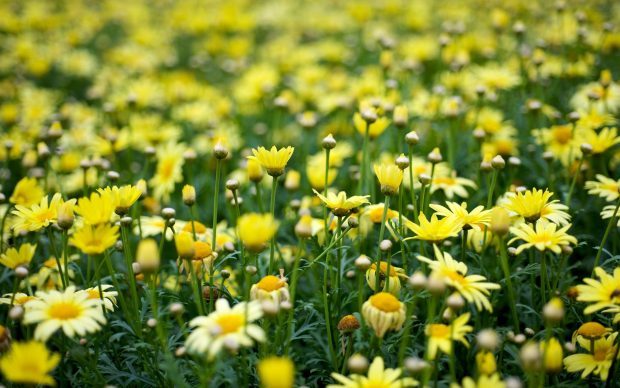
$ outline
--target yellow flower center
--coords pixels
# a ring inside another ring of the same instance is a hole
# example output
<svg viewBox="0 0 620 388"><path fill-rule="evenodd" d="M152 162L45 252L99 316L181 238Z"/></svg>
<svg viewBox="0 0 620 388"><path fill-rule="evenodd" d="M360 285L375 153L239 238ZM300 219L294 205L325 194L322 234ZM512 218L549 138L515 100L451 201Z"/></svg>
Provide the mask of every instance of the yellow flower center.
<svg viewBox="0 0 620 388"><path fill-rule="evenodd" d="M371 379L373 380L368 380L363 386L363 388L387 388L391 386L391 384L386 382L385 380L379 380Z"/></svg>
<svg viewBox="0 0 620 388"><path fill-rule="evenodd" d="M88 291L87 289L88 298L91 299L100 299L100 295L98 290L94 289L89 289Z"/></svg>
<svg viewBox="0 0 620 388"><path fill-rule="evenodd" d="M455 282L459 283L460 284L464 284L466 283L465 278L463 275L455 271L450 271L445 273L446 276Z"/></svg>
<svg viewBox="0 0 620 388"><path fill-rule="evenodd" d="M46 221L54 218L54 212L50 209L43 209L34 215L34 219L39 222L42 223L46 222Z"/></svg>
<svg viewBox="0 0 620 388"><path fill-rule="evenodd" d="M49 311L49 315L53 318L61 320L67 320L74 319L79 317L81 311L81 307L71 302L66 302L62 301L54 304L50 306Z"/></svg>
<svg viewBox="0 0 620 388"><path fill-rule="evenodd" d="M380 264L380 269L381 275L383 275L387 273L387 262L381 261ZM395 270L393 265L391 265L390 268L389 276L392 277L397 276L397 274ZM376 264L372 264L371 267L374 270L376 270Z"/></svg>
<svg viewBox="0 0 620 388"><path fill-rule="evenodd" d="M431 337L440 338L448 338L450 334L450 327L446 325L442 324L431 324L429 328L429 332Z"/></svg>
<svg viewBox="0 0 620 388"><path fill-rule="evenodd" d="M593 339L602 337L606 332L605 327L599 323L595 322L589 322L582 324L579 328L577 332L580 335L589 339Z"/></svg>
<svg viewBox="0 0 620 388"><path fill-rule="evenodd" d="M205 225L197 221L194 221L194 227L195 231L197 234L201 234L205 233L207 229ZM192 222L188 222L183 228L182 230L186 232L192 232Z"/></svg>
<svg viewBox="0 0 620 388"><path fill-rule="evenodd" d="M279 278L275 276L271 275L269 275L264 277L258 282L257 286L261 289L269 292L277 290L283 287L285 283Z"/></svg>
<svg viewBox="0 0 620 388"><path fill-rule="evenodd" d="M570 127L566 126L558 126L553 129L553 134L554 138L558 143L562 144L566 144L571 140L572 136L572 131Z"/></svg>
<svg viewBox="0 0 620 388"><path fill-rule="evenodd" d="M220 327L221 331L221 335L232 333L239 331L239 329L243 327L244 323L244 319L243 315L232 313L224 314L216 318L216 324Z"/></svg>
<svg viewBox="0 0 620 388"><path fill-rule="evenodd" d="M593 356L594 360L598 361L602 361L606 360L609 349L607 347L603 347L601 348L595 349Z"/></svg>
<svg viewBox="0 0 620 388"><path fill-rule="evenodd" d="M456 179L455 179L451 177L436 177L438 178L434 178L433 182L436 184L453 185L456 183Z"/></svg>
<svg viewBox="0 0 620 388"><path fill-rule="evenodd" d="M400 301L396 297L389 293L381 292L371 296L370 301L371 304L378 309L384 312L397 312L400 308Z"/></svg>

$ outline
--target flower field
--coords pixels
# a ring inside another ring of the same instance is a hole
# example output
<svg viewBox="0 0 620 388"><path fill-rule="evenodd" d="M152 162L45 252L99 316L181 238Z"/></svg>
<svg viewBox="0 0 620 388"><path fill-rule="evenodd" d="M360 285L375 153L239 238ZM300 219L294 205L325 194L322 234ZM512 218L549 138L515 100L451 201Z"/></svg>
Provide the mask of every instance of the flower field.
<svg viewBox="0 0 620 388"><path fill-rule="evenodd" d="M620 387L620 95L620 3L603 0L530 1L286 0L102 0L0 1L0 383L5 386L348 388L452 387Z"/></svg>

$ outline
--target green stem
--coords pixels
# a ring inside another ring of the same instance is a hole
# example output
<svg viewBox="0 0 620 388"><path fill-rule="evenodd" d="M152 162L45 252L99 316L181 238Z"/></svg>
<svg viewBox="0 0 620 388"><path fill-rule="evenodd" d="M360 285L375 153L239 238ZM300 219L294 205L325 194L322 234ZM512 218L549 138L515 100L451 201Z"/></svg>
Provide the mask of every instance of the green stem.
<svg viewBox="0 0 620 388"><path fill-rule="evenodd" d="M323 194L326 198L327 195L328 185L329 161L330 155L330 150L328 147L325 151L325 178L324 183ZM329 228L328 227L328 211L327 204L324 203L323 206L324 231L325 235L325 241L327 241L327 236Z"/></svg>
<svg viewBox="0 0 620 388"><path fill-rule="evenodd" d="M362 163L360 171L360 175L359 194L362 195L366 194L368 191L366 186L367 174L367 162L368 158L367 156L368 152L369 132L369 125L367 125L363 141L362 152L362 159L361 163Z"/></svg>
<svg viewBox="0 0 620 388"><path fill-rule="evenodd" d="M406 351L409 344L410 334L413 323L413 314L415 307L415 297L413 294L407 304L407 314L405 322L404 327L403 335L400 342L400 346L398 354L398 363L399 367L402 367Z"/></svg>
<svg viewBox="0 0 620 388"><path fill-rule="evenodd" d="M578 166L576 171L574 172L573 177L568 194L566 200L565 205L570 205L571 198L576 184L577 179L580 174L581 170L585 157L586 156L582 156L579 161Z"/></svg>
<svg viewBox="0 0 620 388"><path fill-rule="evenodd" d="M12 207L9 203L0 223L0 252L4 252L4 235L5 223L9 213Z"/></svg>
<svg viewBox="0 0 620 388"><path fill-rule="evenodd" d="M592 272L592 277L594 274L594 268L598 267L603 248L605 244L612 226L615 222L618 210L620 207L620 196L617 201L616 206L612 215L609 221L606 229L600 244L599 243L599 248L597 254L595 258L594 264Z"/></svg>
<svg viewBox="0 0 620 388"><path fill-rule="evenodd" d="M270 211L271 215L275 218L275 204L277 185L278 177L273 175L272 180L272 188L270 206ZM268 274L273 274L275 262L274 264L275 248L275 244L276 236L274 235L271 240L270 245L270 250L269 267Z"/></svg>
<svg viewBox="0 0 620 388"><path fill-rule="evenodd" d="M62 268L59 255L55 245L51 227L47 227L46 230L51 249L55 259L57 266L63 289L64 291L66 288L66 282L63 269Z"/></svg>
<svg viewBox="0 0 620 388"><path fill-rule="evenodd" d="M305 239L301 238L299 242L298 249L295 260L292 270L291 278L290 299L292 307L291 308L287 320L287 334L285 338L286 343L284 349L284 354L288 355L289 349L291 344L292 336L292 328L293 330L292 322L294 314L294 310L296 293L298 281L300 261L304 251L305 251Z"/></svg>
<svg viewBox="0 0 620 388"><path fill-rule="evenodd" d="M138 325L134 321L133 314L128 313L131 307L128 305L123 293L120 288L120 285L115 276L116 272L112 264L111 258L108 249L104 253L104 260L107 266L110 277L119 297L121 308L123 311L123 315L127 317L127 319L131 321L132 326L137 335L141 337L141 333L138 329Z"/></svg>
<svg viewBox="0 0 620 388"><path fill-rule="evenodd" d="M510 269L506 249L505 242L503 238L500 242L500 253L501 265L504 275L511 312L513 323L514 329L517 334L520 333L519 324L519 320L516 308L516 301L514 293L514 289L512 283Z"/></svg>
<svg viewBox="0 0 620 388"><path fill-rule="evenodd" d="M186 258L186 263L190 272L193 294L194 294L194 301L199 315L204 315L204 311L202 303L202 299L200 291L200 283L198 278L194 267L191 258ZM210 299L213 299L211 293L210 295Z"/></svg>
<svg viewBox="0 0 620 388"><path fill-rule="evenodd" d="M139 313L140 306L137 291L135 276L132 265L133 261L133 256L132 256L128 233L129 231L128 226L124 225L121 228L121 234L123 246L125 262L126 266L127 274L132 302L137 323L141 326L141 321L139 318L140 314Z"/></svg>
<svg viewBox="0 0 620 388"><path fill-rule="evenodd" d="M386 195L385 198L383 211L378 244L380 245L383 240L388 209L389 207L390 197ZM377 255L375 271L376 275L375 286L375 293L381 292L380 281L380 265L381 257L380 253Z"/></svg>
<svg viewBox="0 0 620 388"><path fill-rule="evenodd" d="M546 255L544 251L540 253L541 263L541 289L542 303L543 307L546 303L547 297L546 285L547 281L547 274Z"/></svg>
<svg viewBox="0 0 620 388"><path fill-rule="evenodd" d="M413 207L413 211L414 221L416 224L418 221L418 214L416 211L416 201L417 201L414 187L413 174L413 147L409 146L408 152L409 164L409 179L410 185L411 203Z"/></svg>

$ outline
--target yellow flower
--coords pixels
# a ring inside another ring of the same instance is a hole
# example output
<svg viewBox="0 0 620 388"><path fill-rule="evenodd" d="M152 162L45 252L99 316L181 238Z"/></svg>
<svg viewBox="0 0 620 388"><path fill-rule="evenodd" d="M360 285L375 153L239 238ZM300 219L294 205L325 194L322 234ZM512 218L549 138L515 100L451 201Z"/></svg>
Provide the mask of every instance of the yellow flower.
<svg viewBox="0 0 620 388"><path fill-rule="evenodd" d="M116 304L116 297L118 296L118 292L113 290L109 291L107 290L113 287L112 285L106 284L101 284L101 294L99 291L99 287L97 286L82 290L87 294L89 299L103 300L103 303L106 310L110 311L114 311L114 307Z"/></svg>
<svg viewBox="0 0 620 388"><path fill-rule="evenodd" d="M157 160L157 165L155 174L148 182L150 186L154 188L153 195L157 200L168 202L171 194L174 190L176 183L181 182L183 178L183 167L185 159L182 157L186 147L180 143L170 142L159 147L156 154Z"/></svg>
<svg viewBox="0 0 620 388"><path fill-rule="evenodd" d="M26 243L20 246L19 249L14 248L10 248L5 251L0 257L0 264L1 264L9 268L14 269L20 266L28 267L34 255L37 246Z"/></svg>
<svg viewBox="0 0 620 388"><path fill-rule="evenodd" d="M382 338L388 330L399 330L402 326L406 317L406 312L405 305L398 300L394 295L386 292L379 292L368 299L362 306L362 314L366 323L374 330L377 337Z"/></svg>
<svg viewBox="0 0 620 388"><path fill-rule="evenodd" d="M431 270L431 276L440 279L448 286L452 287L469 302L474 303L479 312L483 307L492 313L493 309L487 297L490 293L490 290L499 289L501 285L493 283L486 282L486 278L480 275L471 275L467 276L468 268L465 263L454 260L448 252L442 253L436 245L433 245L435 256L435 261L422 256L417 256L418 260L428 263Z"/></svg>
<svg viewBox="0 0 620 388"><path fill-rule="evenodd" d="M558 200L548 201L553 196L552 192L540 190L534 189L518 193L507 193L505 202L502 206L514 215L522 217L528 222L532 223L541 218L544 218L559 225L567 225L571 217L565 211L569 209L566 205L560 204Z"/></svg>
<svg viewBox="0 0 620 388"><path fill-rule="evenodd" d="M276 234L278 227L278 222L274 220L273 216L269 214L248 213L241 216L237 223L237 232L241 241L248 250L255 252L261 252L265 247L267 242L271 240Z"/></svg>
<svg viewBox="0 0 620 388"><path fill-rule="evenodd" d="M253 156L248 156L248 160L255 160L266 170L269 175L276 177L282 174L286 166L294 151L294 148L289 146L278 150L274 145L269 151L263 147L259 147L258 149L252 149Z"/></svg>
<svg viewBox="0 0 620 388"><path fill-rule="evenodd" d="M611 128L607 127L597 133L594 129L585 129L578 132L579 136L579 143L586 143L592 145L592 154L601 154L620 142L620 138L618 135L616 126Z"/></svg>
<svg viewBox="0 0 620 388"><path fill-rule="evenodd" d="M118 239L118 226L112 226L108 224L102 224L100 225L85 225L74 233L69 240L70 244L76 247L86 254L90 255L103 253L107 249L113 246Z"/></svg>
<svg viewBox="0 0 620 388"><path fill-rule="evenodd" d="M347 215L354 209L364 204L369 203L368 198L370 196L352 196L347 198L346 192L340 191L337 195L330 191L327 192L327 198L315 190L313 190L314 192L329 209L338 217L342 217Z"/></svg>
<svg viewBox="0 0 620 388"><path fill-rule="evenodd" d="M57 222L58 212L59 207L65 203L60 193L55 193L49 203L48 201L48 197L44 195L39 204L35 204L29 207L18 205L16 205L13 213L16 217L13 227L15 231L35 231L48 226ZM74 198L66 202L75 202Z"/></svg>
<svg viewBox="0 0 620 388"><path fill-rule="evenodd" d="M559 229L557 225L544 219L541 219L535 223L535 227L528 223L522 223L514 227L510 228L511 233L516 236L508 242L511 244L519 239L524 241L525 243L518 246L516 250L516 254L520 254L524 250L534 247L540 251L544 251L549 250L557 254L560 254L563 246L568 246L571 244L577 244L577 239L565 232L571 227L571 223Z"/></svg>
<svg viewBox="0 0 620 388"><path fill-rule="evenodd" d="M252 323L262 317L262 309L259 302L255 301L249 302L240 302L231 308L226 299L220 298L215 301L215 310L207 316L198 316L190 321L189 326L195 328L188 337L186 341L186 347L190 352L203 354L208 352L208 358L213 359L227 342L244 347L251 347L254 341L264 342L266 338L263 329L259 326Z"/></svg>
<svg viewBox="0 0 620 388"><path fill-rule="evenodd" d="M477 381L470 377L465 377L462 382L462 388L506 388L506 384L501 380L501 376L497 373L493 373L495 374L487 375L483 374L479 376Z"/></svg>
<svg viewBox="0 0 620 388"><path fill-rule="evenodd" d="M562 346L557 339L552 337L548 340L544 341L540 343L540 350L543 357L543 361L545 372L551 374L556 374L562 371L563 350Z"/></svg>
<svg viewBox="0 0 620 388"><path fill-rule="evenodd" d="M289 301L289 296L288 285L284 279L271 275L267 275L261 279L258 283L252 285L250 292L250 296L252 300L258 300L260 301L269 300L273 301L277 306L283 301Z"/></svg>
<svg viewBox="0 0 620 388"><path fill-rule="evenodd" d="M136 254L136 262L140 265L140 269L144 272L149 273L157 271L159 268L160 262L160 258L158 244L154 239L150 238L146 238L139 242Z"/></svg>
<svg viewBox="0 0 620 388"><path fill-rule="evenodd" d="M289 357L281 357L271 356L258 361L257 368L260 382L262 388L292 388L294 383L295 371L294 364Z"/></svg>
<svg viewBox="0 0 620 388"><path fill-rule="evenodd" d="M380 287L384 292L388 292L396 296L397 296L401 288L401 284L400 279L409 277L405 273L403 269L391 265L389 273L389 289L386 289L387 272L388 262L381 261L379 265L380 271L379 277L380 283ZM366 279L370 288L374 291L377 291L376 284L376 264L373 262L366 272Z"/></svg>
<svg viewBox="0 0 620 388"><path fill-rule="evenodd" d="M0 369L5 378L12 383L55 386L56 382L50 374L56 367L61 359L59 354L50 352L43 343L35 341L27 342L13 342L8 353L3 356L0 360Z"/></svg>
<svg viewBox="0 0 620 388"><path fill-rule="evenodd" d="M253 182L259 182L263 179L264 175L264 173L263 169L258 161L259 160L252 159L248 159L246 168L249 180Z"/></svg>
<svg viewBox="0 0 620 388"><path fill-rule="evenodd" d="M412 239L417 239L427 241L434 243L438 243L448 238L457 236L462 229L461 222L457 219L453 217L445 217L441 219L438 219L437 214L433 214L429 221L422 212L419 217L419 225L413 222L408 220L405 221L405 226L417 235Z"/></svg>
<svg viewBox="0 0 620 388"><path fill-rule="evenodd" d="M588 189L588 193L592 195L597 195L603 198L607 201L615 201L620 196L619 191L620 184L620 180L614 180L605 176L601 174L597 174L596 177L597 181L587 181L585 184L585 188Z"/></svg>
<svg viewBox="0 0 620 388"><path fill-rule="evenodd" d="M455 172L451 172L453 173L442 176L438 174L433 178L431 188L431 193L434 193L438 190L442 190L448 199L452 199L455 195L464 198L468 198L469 194L465 187L477 188L476 184L472 181L468 179L460 177L457 177Z"/></svg>
<svg viewBox="0 0 620 388"><path fill-rule="evenodd" d="M491 217L491 210L484 210L484 206L479 206L475 208L470 212L467 211L467 203L464 202L460 205L454 202L450 202L446 202L447 208L437 204L430 204L429 206L439 215L445 217L454 217L460 221L464 230L474 229L477 230L482 230L490 225Z"/></svg>
<svg viewBox="0 0 620 388"><path fill-rule="evenodd" d="M185 259L193 259L195 256L195 246L193 238L191 233L184 231L185 232L177 233L174 238L175 240L175 246L178 254L180 258Z"/></svg>
<svg viewBox="0 0 620 388"><path fill-rule="evenodd" d="M91 193L90 197L84 197L79 199L75 208L75 213L81 216L86 224L96 225L110 222L115 210L115 204L114 197L111 190L107 191L100 190L102 191Z"/></svg>
<svg viewBox="0 0 620 388"><path fill-rule="evenodd" d="M496 361L494 356L492 352L483 350L476 353L476 363L478 372L483 375L491 375L495 373L497 369Z"/></svg>
<svg viewBox="0 0 620 388"><path fill-rule="evenodd" d="M194 186L187 184L183 186L182 191L182 199L185 205L190 206L194 205L196 201L196 191Z"/></svg>
<svg viewBox="0 0 620 388"><path fill-rule="evenodd" d="M44 195L44 191L38 184L37 180L34 178L24 177L17 183L9 200L12 204L28 207L40 202Z"/></svg>
<svg viewBox="0 0 620 388"><path fill-rule="evenodd" d="M368 128L368 135L371 140L376 138L384 132L390 124L390 120L384 116L380 117L368 127L367 124L366 122L359 113L355 113L353 119L355 127L360 134L365 135Z"/></svg>
<svg viewBox="0 0 620 388"><path fill-rule="evenodd" d="M37 324L34 334L35 340L47 341L51 335L59 329L63 330L64 334L69 337L81 336L98 331L106 321L101 308L101 301L97 299L90 299L88 293L83 291L76 291L74 286L69 286L63 293L52 289L48 292L36 291L36 299L25 304L24 324Z"/></svg>
<svg viewBox="0 0 620 388"><path fill-rule="evenodd" d="M389 388L410 387L417 386L418 382L412 378L408 377L401 377L402 371L398 367L397 369L385 368L383 359L377 355L370 366L368 372L368 376L353 374L347 377L337 373L332 373L332 377L340 384L329 384L326 388L377 388L382 387Z"/></svg>
<svg viewBox="0 0 620 388"><path fill-rule="evenodd" d="M325 176L326 171L324 165L311 163L307 163L306 171L306 175L310 183L311 187L315 190L324 190L326 181ZM327 184L328 186L332 184L336 178L337 174L337 169L329 168L327 172L328 179L327 180Z"/></svg>
<svg viewBox="0 0 620 388"><path fill-rule="evenodd" d="M614 334L591 341L584 338L578 338L577 340L580 346L588 352L570 355L564 359L565 369L570 373L581 372L581 378L584 379L590 374L599 375L602 381L606 381L610 371L614 356L618 345L614 345L618 333L612 333Z"/></svg>
<svg viewBox="0 0 620 388"><path fill-rule="evenodd" d="M125 185L120 187L115 186L97 189L102 196L106 195L110 195L112 200L113 205L117 214L122 215L126 214L128 210L140 197L142 193L140 189L135 186L129 185Z"/></svg>
<svg viewBox="0 0 620 388"><path fill-rule="evenodd" d="M379 165L374 165L374 171L380 184L381 188L381 192L385 195L389 196L393 195L397 193L403 178L403 171L395 164L381 164Z"/></svg>
<svg viewBox="0 0 620 388"><path fill-rule="evenodd" d="M578 301L589 303L589 306L584 309L584 314L591 314L608 307L612 307L615 305L620 305L620 267L616 267L611 275L606 273L602 268L598 267L593 270L599 280L588 278L583 279L584 284L578 285L577 290L579 294L577 298Z"/></svg>
<svg viewBox="0 0 620 388"><path fill-rule="evenodd" d="M438 323L426 325L425 333L428 338L428 350L429 358L434 360L439 350L448 355L452 353L453 342L459 341L466 346L470 346L464 335L473 331L473 327L466 325L470 317L470 313L466 313L456 318L448 325Z"/></svg>

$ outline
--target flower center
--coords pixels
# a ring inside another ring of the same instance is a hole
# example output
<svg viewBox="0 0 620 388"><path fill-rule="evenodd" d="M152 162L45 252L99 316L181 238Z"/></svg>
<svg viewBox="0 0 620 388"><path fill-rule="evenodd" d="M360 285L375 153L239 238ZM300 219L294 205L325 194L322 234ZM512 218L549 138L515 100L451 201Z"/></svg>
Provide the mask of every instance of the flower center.
<svg viewBox="0 0 620 388"><path fill-rule="evenodd" d="M273 275L269 275L264 277L259 281L257 285L260 289L271 292L279 289L283 287L285 283L279 278Z"/></svg>
<svg viewBox="0 0 620 388"><path fill-rule="evenodd" d="M556 141L561 144L565 144L569 142L571 140L572 136L571 130L572 129L567 126L556 126L553 131L553 135Z"/></svg>
<svg viewBox="0 0 620 388"><path fill-rule="evenodd" d="M220 327L221 331L221 335L232 333L239 331L239 329L243 327L244 323L244 317L239 314L225 314L216 318L216 324Z"/></svg>
<svg viewBox="0 0 620 388"><path fill-rule="evenodd" d="M381 292L374 295L370 298L370 302L373 306L382 311L387 312L394 312L400 310L400 301L395 297L391 293Z"/></svg>
<svg viewBox="0 0 620 388"><path fill-rule="evenodd" d="M606 347L602 347L604 348L595 349L593 356L594 360L598 361L602 361L606 360L608 352L609 349Z"/></svg>
<svg viewBox="0 0 620 388"><path fill-rule="evenodd" d="M98 290L96 289L89 289L88 291L87 289L88 298L91 299L100 299L100 295Z"/></svg>
<svg viewBox="0 0 620 388"><path fill-rule="evenodd" d="M50 306L49 311L49 315L53 318L61 320L68 320L77 318L80 314L81 310L81 307L71 302L66 302L62 301L54 304Z"/></svg>
<svg viewBox="0 0 620 388"><path fill-rule="evenodd" d="M583 324L582 324L578 330L578 334L590 339L599 338L603 336L606 332L605 327L599 323L595 322L588 322Z"/></svg>
<svg viewBox="0 0 620 388"><path fill-rule="evenodd" d="M430 335L431 337L440 338L448 338L450 334L450 330L449 326L442 324L431 324L429 329Z"/></svg>

